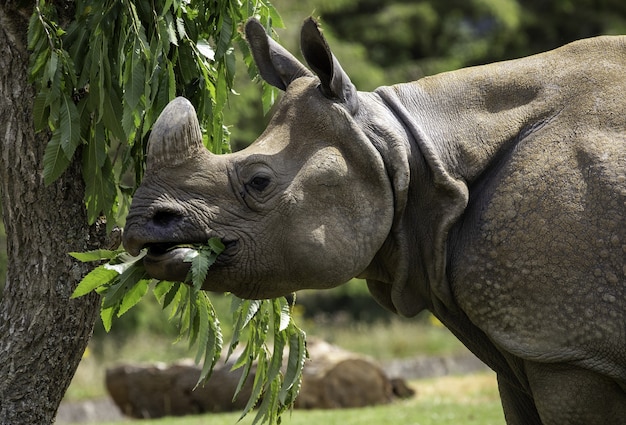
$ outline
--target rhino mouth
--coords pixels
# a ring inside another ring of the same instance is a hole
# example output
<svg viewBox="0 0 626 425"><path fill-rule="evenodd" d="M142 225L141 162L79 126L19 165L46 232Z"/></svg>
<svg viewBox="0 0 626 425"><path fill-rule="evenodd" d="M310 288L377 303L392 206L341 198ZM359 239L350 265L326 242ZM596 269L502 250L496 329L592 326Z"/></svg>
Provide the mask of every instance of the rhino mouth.
<svg viewBox="0 0 626 425"><path fill-rule="evenodd" d="M152 243L145 246L147 250L147 257L154 257L159 258L171 254L176 251L181 250L189 251L200 245L198 244L169 243Z"/></svg>
<svg viewBox="0 0 626 425"><path fill-rule="evenodd" d="M164 280L183 281L187 278L191 264L185 260L190 252L198 248L203 243L158 242L160 243L149 243L144 246L147 252L143 260L145 268L150 276L156 279ZM237 245L237 241L232 241L222 240L225 246L225 250L219 255L213 267L217 267L225 265L229 262L233 255Z"/></svg>

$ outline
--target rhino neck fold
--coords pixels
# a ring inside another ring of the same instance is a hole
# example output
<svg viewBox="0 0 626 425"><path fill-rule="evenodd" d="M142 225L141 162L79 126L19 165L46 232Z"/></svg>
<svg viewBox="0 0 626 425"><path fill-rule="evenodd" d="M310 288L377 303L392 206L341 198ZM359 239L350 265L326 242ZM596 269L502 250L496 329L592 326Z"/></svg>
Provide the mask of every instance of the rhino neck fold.
<svg viewBox="0 0 626 425"><path fill-rule="evenodd" d="M453 177L448 171L448 167L431 140L396 94L393 87L381 87L376 92L401 125L408 139L406 146L409 146L410 182L405 210L398 212L393 231L399 255L404 258L400 262L406 264L406 276L398 275L392 285L390 298L398 313L409 316L416 315L415 294L421 294L426 305L442 304L451 309L456 309L446 277L447 237L449 230L462 214L467 204L469 193L464 181Z"/></svg>

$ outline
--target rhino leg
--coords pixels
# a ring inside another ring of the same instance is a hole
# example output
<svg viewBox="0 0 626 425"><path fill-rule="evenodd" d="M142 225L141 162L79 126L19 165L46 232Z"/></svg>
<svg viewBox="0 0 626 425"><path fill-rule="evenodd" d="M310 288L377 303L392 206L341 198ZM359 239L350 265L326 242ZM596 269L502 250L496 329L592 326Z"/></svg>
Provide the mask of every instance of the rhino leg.
<svg viewBox="0 0 626 425"><path fill-rule="evenodd" d="M542 425L542 423L534 403L533 398L515 386L511 384L499 374L498 379L498 387L507 425Z"/></svg>
<svg viewBox="0 0 626 425"><path fill-rule="evenodd" d="M531 389L540 415L544 425L583 425L624 424L626 420L626 392L619 383L608 377L588 370L569 365L526 362L526 371Z"/></svg>

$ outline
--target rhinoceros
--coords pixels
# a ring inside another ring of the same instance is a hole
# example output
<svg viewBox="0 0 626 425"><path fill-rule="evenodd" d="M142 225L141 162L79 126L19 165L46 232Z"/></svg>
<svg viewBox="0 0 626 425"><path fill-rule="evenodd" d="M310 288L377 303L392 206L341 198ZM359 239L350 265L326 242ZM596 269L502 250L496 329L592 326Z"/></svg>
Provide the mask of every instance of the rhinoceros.
<svg viewBox="0 0 626 425"><path fill-rule="evenodd" d="M182 97L171 101L153 127L148 145L145 177L135 194L124 231L124 247L133 254L147 248L144 265L153 278L184 280L190 265L183 261L190 245L218 236L227 247L209 271L203 288L250 298L271 298L306 288L331 288L356 276L365 279L372 296L391 311L407 317L428 309L496 373L507 424L625 424L626 412L626 37L608 36L577 41L552 51L509 61L464 69L365 92L357 91L312 18L301 27L301 49L308 68L267 35L259 21L251 20L245 25L245 34L262 79L285 92L265 132L248 148L229 155L213 155L204 148L194 107Z"/></svg>

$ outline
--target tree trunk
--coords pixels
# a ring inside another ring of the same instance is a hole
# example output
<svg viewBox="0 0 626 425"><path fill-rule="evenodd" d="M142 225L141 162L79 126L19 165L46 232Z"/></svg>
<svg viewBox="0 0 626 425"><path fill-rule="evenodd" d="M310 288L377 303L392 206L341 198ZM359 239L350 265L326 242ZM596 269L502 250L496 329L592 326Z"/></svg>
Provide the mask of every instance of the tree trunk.
<svg viewBox="0 0 626 425"><path fill-rule="evenodd" d="M76 161L60 179L48 187L44 186L42 175L43 154L49 134L34 135L31 112L35 93L28 81L28 55L26 41L28 21L34 3L10 1L0 1L0 191L7 237L8 270L3 299L0 305L0 424L48 424L53 422L59 405L87 345L98 310L98 297L94 295L73 300L69 298L78 281L87 272L87 267L72 260L67 253L87 249L89 244L97 247L99 239L95 232L91 235L82 198L84 193L80 164Z"/></svg>

